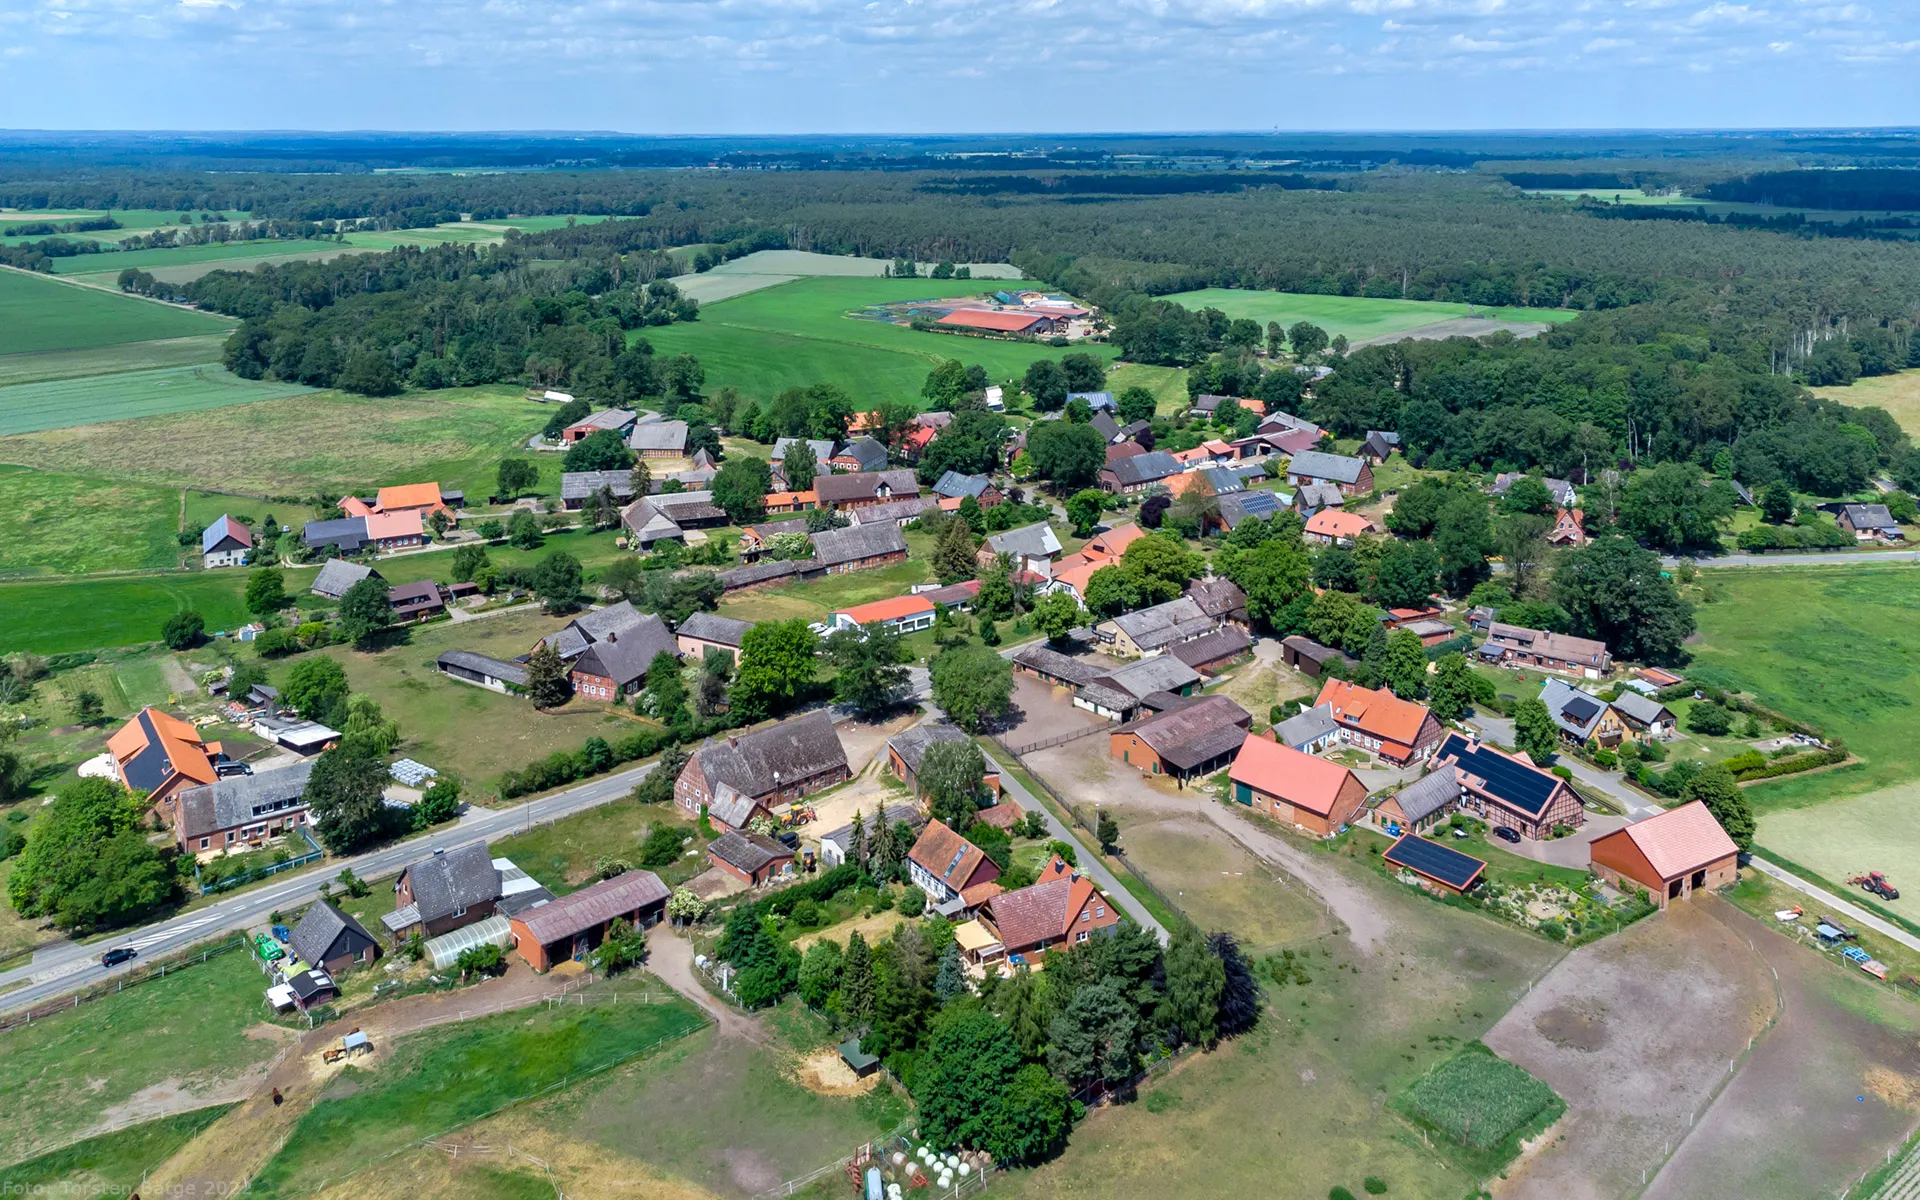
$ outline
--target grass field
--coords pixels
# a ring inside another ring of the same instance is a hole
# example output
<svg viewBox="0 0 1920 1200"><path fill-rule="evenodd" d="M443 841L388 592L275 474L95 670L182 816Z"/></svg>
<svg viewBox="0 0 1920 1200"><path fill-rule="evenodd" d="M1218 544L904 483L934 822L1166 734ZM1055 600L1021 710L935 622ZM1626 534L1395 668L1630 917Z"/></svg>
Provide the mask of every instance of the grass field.
<svg viewBox="0 0 1920 1200"><path fill-rule="evenodd" d="M620 217L603 215L547 215L501 218L490 218L472 223L482 227L507 226L530 232L564 228L570 223L578 225L593 224Z"/></svg>
<svg viewBox="0 0 1920 1200"><path fill-rule="evenodd" d="M77 426L94 426L311 394L312 389L297 383L244 380L212 362L197 365L166 367L0 387L0 437ZM127 438L131 430L117 423L108 437ZM224 448L208 446L208 453L218 453ZM6 457L4 443L0 443L0 457Z"/></svg>
<svg viewBox="0 0 1920 1200"><path fill-rule="evenodd" d="M83 348L221 332L233 324L225 318L120 295L110 294L18 270L0 270L0 355Z"/></svg>
<svg viewBox="0 0 1920 1200"><path fill-rule="evenodd" d="M753 253L698 274L689 273L672 279L684 294L707 304L807 277L881 277L890 265L890 260L787 250L768 250ZM974 279L1017 280L1021 272L1005 262L967 264ZM676 248L676 254L684 265L701 246ZM923 274L936 264L921 263Z"/></svg>
<svg viewBox="0 0 1920 1200"><path fill-rule="evenodd" d="M1186 915L1201 928L1232 930L1251 954L1266 954L1305 943L1331 931L1333 920L1307 888L1260 862L1210 822L1181 821L1132 823L1124 830L1129 860L1147 870L1155 886L1176 897Z"/></svg>
<svg viewBox="0 0 1920 1200"><path fill-rule="evenodd" d="M912 585L929 581L931 568L929 560L910 558L907 562L880 569L829 576L820 579L747 591L722 600L718 610L721 615L753 622L795 619L819 620L832 610L907 593Z"/></svg>
<svg viewBox="0 0 1920 1200"><path fill-rule="evenodd" d="M511 858L517 866L557 895L567 894L593 881L597 859L610 856L638 867L642 842L653 827L664 823L694 833L693 824L680 818L674 805L644 806L628 802L615 802L590 809L493 843L494 855ZM678 872L671 866L660 873L671 886L707 866L703 856L685 860L690 868Z"/></svg>
<svg viewBox="0 0 1920 1200"><path fill-rule="evenodd" d="M176 540L180 493L151 486L56 474L0 465L0 512L8 515L0 525L0 578L28 574L61 574L178 567L181 553Z"/></svg>
<svg viewBox="0 0 1920 1200"><path fill-rule="evenodd" d="M330 1179L338 1179L411 1142L485 1116L501 1106L705 1022L691 1004L677 999L664 1004L592 1004L548 1010L528 1010L431 1030L398 1041L389 1060L371 1069L348 1067L298 1122L289 1141L251 1183L249 1194L272 1196L305 1194ZM618 984L634 991L647 986L645 978L629 976Z"/></svg>
<svg viewBox="0 0 1920 1200"><path fill-rule="evenodd" d="M213 264L209 269L218 269L228 261L260 258L269 254L297 254L338 248L334 242L320 240L256 239L251 240L129 251L112 251L97 255L79 255L55 260L54 273L64 275L117 273L128 268L147 270L178 265Z"/></svg>
<svg viewBox="0 0 1920 1200"><path fill-rule="evenodd" d="M1908 434L1920 436L1920 369L1912 369L1889 375L1862 378L1850 386L1812 389L1817 396L1857 407L1872 406L1884 408Z"/></svg>
<svg viewBox="0 0 1920 1200"><path fill-rule="evenodd" d="M1186 387L1186 371L1177 368L1128 363L1111 369L1108 374L1107 388L1116 394L1135 386L1144 387L1155 395L1157 403L1156 412L1161 415L1173 416L1187 411L1191 402Z"/></svg>
<svg viewBox="0 0 1920 1200"><path fill-rule="evenodd" d="M72 350L45 351L0 356L0 387L173 367L217 364L226 334L203 334Z"/></svg>
<svg viewBox="0 0 1920 1200"><path fill-rule="evenodd" d="M1252 318L1263 326L1272 321L1287 327L1304 319L1334 335L1345 334L1350 340L1403 332L1441 321L1471 315L1511 321L1566 322L1579 314L1571 310L1523 308L1483 309L1460 303L1299 294L1241 289L1210 288L1163 297L1190 309L1217 308L1231 318Z"/></svg>
<svg viewBox="0 0 1920 1200"><path fill-rule="evenodd" d="M904 280L845 277L819 277L796 280L704 306L699 321L649 329L643 334L662 354L695 353L705 369L707 389L729 386L761 398L822 381L839 383L859 401L917 398L930 368L947 357L983 365L991 379L1003 381L1019 376L1038 357L1058 358L1069 350L1013 341L998 341L927 332L850 316L869 305L925 298L972 296L993 286L979 281ZM1115 353L1109 346L1089 345L1078 348L1110 361Z"/></svg>
<svg viewBox="0 0 1920 1200"><path fill-rule="evenodd" d="M160 1164L230 1109L232 1104L220 1104L158 1119L85 1140L59 1150L0 1169L0 1193L29 1195L63 1189L76 1194L115 1195L134 1193L149 1170Z"/></svg>
<svg viewBox="0 0 1920 1200"><path fill-rule="evenodd" d="M246 1031L261 1024L260 974L244 952L233 952L205 963L8 1033L0 1063L0 1083L11 1101L0 1109L0 1157L13 1162L67 1141L121 1112L138 1112L141 1092L167 1084L216 1098L221 1085L247 1079L275 1055L281 1036L249 1037Z"/></svg>
<svg viewBox="0 0 1920 1200"><path fill-rule="evenodd" d="M1609 203L1664 206L1669 205L1697 205L1703 202L1693 197L1682 195L1650 195L1639 189L1525 189L1528 195L1541 196L1573 200L1583 196Z"/></svg>
<svg viewBox="0 0 1920 1200"><path fill-rule="evenodd" d="M248 620L243 600L246 573L242 570L94 578L82 580L0 583L0 612L7 616L0 624L0 655L21 651L45 654L129 645L158 640L166 620L177 611L190 608L202 613L210 631L234 628ZM304 590L312 578L311 572L291 573L288 590Z"/></svg>

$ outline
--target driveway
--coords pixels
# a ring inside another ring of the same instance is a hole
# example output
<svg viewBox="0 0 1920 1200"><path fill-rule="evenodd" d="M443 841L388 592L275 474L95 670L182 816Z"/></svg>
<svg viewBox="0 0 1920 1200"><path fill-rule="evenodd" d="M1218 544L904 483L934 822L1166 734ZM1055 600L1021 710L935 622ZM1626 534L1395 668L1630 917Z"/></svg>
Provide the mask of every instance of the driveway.
<svg viewBox="0 0 1920 1200"><path fill-rule="evenodd" d="M716 1023L722 1036L742 1038L764 1046L767 1036L757 1021L711 994L699 978L691 944L663 922L648 930L646 938L648 949L647 970L698 1007Z"/></svg>

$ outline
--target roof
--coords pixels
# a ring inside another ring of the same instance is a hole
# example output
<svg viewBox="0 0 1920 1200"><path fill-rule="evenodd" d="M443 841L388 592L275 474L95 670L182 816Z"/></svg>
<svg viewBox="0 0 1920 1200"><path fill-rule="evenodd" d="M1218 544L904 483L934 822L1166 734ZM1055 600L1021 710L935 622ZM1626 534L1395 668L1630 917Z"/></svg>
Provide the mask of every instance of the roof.
<svg viewBox="0 0 1920 1200"><path fill-rule="evenodd" d="M801 573L801 564L790 560L776 560L764 559L758 562L716 573L716 577L724 590L733 590Z"/></svg>
<svg viewBox="0 0 1920 1200"><path fill-rule="evenodd" d="M1337 538L1351 538L1373 531L1377 528L1373 521L1359 514L1331 508L1322 508L1306 520L1305 533Z"/></svg>
<svg viewBox="0 0 1920 1200"><path fill-rule="evenodd" d="M1075 873L1045 880L1028 887L1002 893L988 902L987 911L1003 945L1010 949L1031 946L1066 936L1068 922L1095 890L1091 881Z"/></svg>
<svg viewBox="0 0 1920 1200"><path fill-rule="evenodd" d="M896 523L916 517L938 505L938 499L931 497L910 496L865 506L852 511L849 515L853 523L859 525L892 522Z"/></svg>
<svg viewBox="0 0 1920 1200"><path fill-rule="evenodd" d="M443 498L437 481L391 486L379 489L376 500L377 508L391 512L397 509L424 507L432 508L441 506Z"/></svg>
<svg viewBox="0 0 1920 1200"><path fill-rule="evenodd" d="M232 775L183 790L179 795L178 833L182 839L206 836L215 832L245 825L272 812L280 812L302 796L315 761L306 760L285 767L249 774Z"/></svg>
<svg viewBox="0 0 1920 1200"><path fill-rule="evenodd" d="M971 496L977 499L991 484L991 478L985 474L965 475L953 470L947 470L933 486L933 490L937 495L957 498Z"/></svg>
<svg viewBox="0 0 1920 1200"><path fill-rule="evenodd" d="M1155 752L1178 769L1191 769L1233 750L1244 740L1251 714L1228 697L1216 695L1198 699L1134 724L1126 730L1153 748Z"/></svg>
<svg viewBox="0 0 1920 1200"><path fill-rule="evenodd" d="M522 913L517 919L543 945L551 944L653 904L662 903L670 896L669 889L654 873L644 870L629 870Z"/></svg>
<svg viewBox="0 0 1920 1200"><path fill-rule="evenodd" d="M821 504L843 503L861 500L904 498L919 495L916 473L909 469L898 468L889 470L821 475L815 479L814 490Z"/></svg>
<svg viewBox="0 0 1920 1200"><path fill-rule="evenodd" d="M1092 427L1099 431L1105 439L1111 442L1123 436L1121 427L1107 411L1103 410L1094 413L1088 423Z"/></svg>
<svg viewBox="0 0 1920 1200"><path fill-rule="evenodd" d="M722 783L715 786L707 811L714 821L734 829L744 829L749 825L756 813L763 811L763 806L757 798L744 795L729 784Z"/></svg>
<svg viewBox="0 0 1920 1200"><path fill-rule="evenodd" d="M856 625L866 625L876 621L897 621L907 617L914 617L933 612L933 601L922 596L890 596L883 600L875 600L865 604L856 604L848 608L837 608L827 615L831 617L845 617Z"/></svg>
<svg viewBox="0 0 1920 1200"><path fill-rule="evenodd" d="M1338 724L1334 719L1329 706L1321 705L1305 709L1275 726L1273 732L1279 742L1297 749L1321 739L1338 730Z"/></svg>
<svg viewBox="0 0 1920 1200"><path fill-rule="evenodd" d="M1191 474L1206 481L1216 496L1232 494L1245 489L1245 482L1237 473L1222 466L1208 465L1196 469Z"/></svg>
<svg viewBox="0 0 1920 1200"><path fill-rule="evenodd" d="M1116 408L1115 397L1111 391L1101 390L1099 391L1084 391L1067 393L1067 399L1069 403L1076 398L1086 401L1095 410Z"/></svg>
<svg viewBox="0 0 1920 1200"><path fill-rule="evenodd" d="M1856 528L1897 529L1897 523L1891 515L1888 507L1883 504L1848 504L1843 507L1843 513L1850 525Z"/></svg>
<svg viewBox="0 0 1920 1200"><path fill-rule="evenodd" d="M1221 496L1218 501L1221 519L1231 531L1247 518L1266 520L1283 510L1285 506L1280 496L1271 490L1253 490Z"/></svg>
<svg viewBox="0 0 1920 1200"><path fill-rule="evenodd" d="M1346 484L1356 484L1366 463L1359 458L1302 449L1292 455L1287 473L1294 476L1330 480Z"/></svg>
<svg viewBox="0 0 1920 1200"><path fill-rule="evenodd" d="M421 536L424 530L421 512L417 509L404 509L397 511L375 512L363 518L368 539L373 541Z"/></svg>
<svg viewBox="0 0 1920 1200"><path fill-rule="evenodd" d="M1297 495L1297 506L1303 510L1336 507L1344 505L1345 495L1341 493L1337 484L1328 482L1302 484Z"/></svg>
<svg viewBox="0 0 1920 1200"><path fill-rule="evenodd" d="M796 533L805 534L807 530L807 521L805 517L793 517L746 526L742 533L751 533L763 543L780 534Z"/></svg>
<svg viewBox="0 0 1920 1200"><path fill-rule="evenodd" d="M777 841L757 834L729 831L708 845L707 850L710 855L752 875L780 860L793 858L793 852Z"/></svg>
<svg viewBox="0 0 1920 1200"><path fill-rule="evenodd" d="M1282 640L1282 646L1294 650L1296 654L1319 664L1336 659L1349 658L1342 651L1322 644L1300 635L1293 635Z"/></svg>
<svg viewBox="0 0 1920 1200"><path fill-rule="evenodd" d="M1166 654L1197 670L1205 665L1244 653L1252 647L1253 639L1238 626L1229 625L1199 637L1169 646Z"/></svg>
<svg viewBox="0 0 1920 1200"><path fill-rule="evenodd" d="M1399 445L1399 435L1382 431L1369 431L1367 438L1363 442L1362 449L1367 452L1384 458Z"/></svg>
<svg viewBox="0 0 1920 1200"><path fill-rule="evenodd" d="M232 539L240 546L249 548L253 545L250 531L229 515L224 514L204 529L201 541L203 553L212 552L223 540Z"/></svg>
<svg viewBox="0 0 1920 1200"><path fill-rule="evenodd" d="M527 683L526 669L523 665L502 660L474 652L456 649L443 652L436 660L436 665L443 671L450 667L457 667L522 687Z"/></svg>
<svg viewBox="0 0 1920 1200"><path fill-rule="evenodd" d="M1543 685L1539 698L1560 727L1583 740L1589 738L1606 708L1605 702L1558 679L1548 679Z"/></svg>
<svg viewBox="0 0 1920 1200"><path fill-rule="evenodd" d="M1105 466L1111 467L1120 460L1146 453L1146 448L1134 440L1126 440L1111 444L1106 448L1105 457Z"/></svg>
<svg viewBox="0 0 1920 1200"><path fill-rule="evenodd" d="M932 820L922 831L909 853L909 859L956 891L965 885L986 858L985 852L939 820Z"/></svg>
<svg viewBox="0 0 1920 1200"><path fill-rule="evenodd" d="M307 522L303 527L301 537L304 544L311 547L327 544L335 544L349 550L356 549L368 539L367 521L366 517L344 517L337 519Z"/></svg>
<svg viewBox="0 0 1920 1200"><path fill-rule="evenodd" d="M1185 594L1194 601L1205 615L1219 617L1235 613L1244 614L1247 598L1244 592L1230 580L1222 577L1189 581Z"/></svg>
<svg viewBox="0 0 1920 1200"><path fill-rule="evenodd" d="M1128 521L1097 534L1084 545L1080 553L1090 558L1096 555L1109 558L1119 557L1130 544L1147 534L1135 521Z"/></svg>
<svg viewBox="0 0 1920 1200"><path fill-rule="evenodd" d="M1620 693L1611 703L1614 708L1629 718L1641 724L1650 724L1664 717L1671 720L1674 714L1656 699L1628 690Z"/></svg>
<svg viewBox="0 0 1920 1200"><path fill-rule="evenodd" d="M560 631L542 639L554 645L563 658L570 659L584 652L589 645L638 627L646 622L660 620L656 616L641 613L627 600L579 614Z"/></svg>
<svg viewBox="0 0 1920 1200"><path fill-rule="evenodd" d="M986 539L986 545L996 554L1002 553L1025 558L1050 557L1061 552L1063 547L1056 533L1047 522L1042 521L993 535Z"/></svg>
<svg viewBox="0 0 1920 1200"><path fill-rule="evenodd" d="M1456 772L1448 767L1440 767L1405 785L1395 793L1394 798L1408 822L1417 822L1460 800L1460 785Z"/></svg>
<svg viewBox="0 0 1920 1200"><path fill-rule="evenodd" d="M696 611L680 624L677 631L678 635L734 647L740 646L747 631L752 628L752 623L722 616L704 611Z"/></svg>
<svg viewBox="0 0 1920 1200"><path fill-rule="evenodd" d="M1736 846L1702 801L1694 801L1629 825L1599 840L1624 836L1631 841L1662 879L1674 879L1739 853Z"/></svg>
<svg viewBox="0 0 1920 1200"><path fill-rule="evenodd" d="M793 437L780 437L776 441L769 461L783 462L789 447L798 442L803 442L811 448L814 454L816 465L824 475L826 471L826 465L833 456L836 444L830 439L805 439Z"/></svg>
<svg viewBox="0 0 1920 1200"><path fill-rule="evenodd" d="M428 921L451 915L458 910L493 901L501 892L501 874L493 865L486 843L477 841L415 861L406 868L406 873L421 920Z"/></svg>
<svg viewBox="0 0 1920 1200"><path fill-rule="evenodd" d="M1124 715L1131 712L1141 705L1141 699L1102 681L1077 685L1077 697L1100 708Z"/></svg>
<svg viewBox="0 0 1920 1200"><path fill-rule="evenodd" d="M848 767L845 753L827 710L821 709L766 728L703 743L694 753L711 788L726 783L748 796L765 796L777 790L776 777L790 782L808 778L827 770Z"/></svg>
<svg viewBox="0 0 1920 1200"><path fill-rule="evenodd" d="M970 920L954 927L953 932L956 943L965 951L975 953L1001 945L998 940L979 920Z"/></svg>
<svg viewBox="0 0 1920 1200"><path fill-rule="evenodd" d="M981 580L975 579L923 592L919 594L936 605L952 605L969 604L977 598L981 585Z"/></svg>
<svg viewBox="0 0 1920 1200"><path fill-rule="evenodd" d="M1044 313L1024 312L1004 312L974 309L957 309L942 317L936 324L1001 332L1024 332L1042 323L1051 323L1052 318Z"/></svg>
<svg viewBox="0 0 1920 1200"><path fill-rule="evenodd" d="M1420 731L1429 714L1427 706L1398 698L1385 689L1368 689L1344 680L1329 679L1325 681L1315 703L1331 705L1337 720L1357 727L1367 734L1408 747L1415 746Z"/></svg>
<svg viewBox="0 0 1920 1200"><path fill-rule="evenodd" d="M1182 473L1184 466L1167 451L1152 450L1115 461L1108 466L1122 485L1132 485L1151 482Z"/></svg>
<svg viewBox="0 0 1920 1200"><path fill-rule="evenodd" d="M361 564L338 559L326 561L310 588L316 594L336 598L340 597L355 583L376 574L371 568Z"/></svg>
<svg viewBox="0 0 1920 1200"><path fill-rule="evenodd" d="M888 452L885 446L870 437L862 437L854 440L835 454L834 458L849 458L855 461L861 470L872 471L884 469L888 461Z"/></svg>
<svg viewBox="0 0 1920 1200"><path fill-rule="evenodd" d="M598 493L603 487L609 489L617 499L629 499L633 494L631 470L603 470L599 471L563 472L561 478L561 499L586 499Z"/></svg>
<svg viewBox="0 0 1920 1200"><path fill-rule="evenodd" d="M1171 640L1170 634L1177 629L1195 621L1206 621L1211 629L1212 622L1194 599L1188 596L1182 596L1174 600L1113 618L1111 623L1143 649L1155 648Z"/></svg>
<svg viewBox="0 0 1920 1200"><path fill-rule="evenodd" d="M609 631L572 661L575 670L613 680L618 685L625 685L643 677L657 655L665 653L677 659L679 655L678 642L657 614L643 614L635 623L624 628Z"/></svg>
<svg viewBox="0 0 1920 1200"><path fill-rule="evenodd" d="M416 604L421 601L441 602L439 584L429 579L399 585L390 589L388 595L390 605L397 606Z"/></svg>
<svg viewBox="0 0 1920 1200"><path fill-rule="evenodd" d="M329 952L343 933L356 936L365 943L377 946L377 942L356 919L340 910L327 900L321 899L311 905L291 933L288 944L297 957L310 964L318 965L329 957Z"/></svg>
<svg viewBox="0 0 1920 1200"><path fill-rule="evenodd" d="M638 415L636 411L614 408L607 408L592 413L567 428L574 429L582 428L619 430L635 422Z"/></svg>
<svg viewBox="0 0 1920 1200"><path fill-rule="evenodd" d="M1607 660L1608 650L1605 642L1496 622L1489 624L1488 643L1503 649L1511 648L1558 660L1598 666Z"/></svg>
<svg viewBox="0 0 1920 1200"><path fill-rule="evenodd" d="M216 775L205 745L197 730L189 723L151 706L143 708L108 739L108 747L126 785L135 790L152 791L176 776L195 783L206 784L214 782Z"/></svg>
<svg viewBox="0 0 1920 1200"><path fill-rule="evenodd" d="M636 451L661 450L683 451L687 440L688 426L687 422L675 419L636 424L628 437L628 446Z"/></svg>
<svg viewBox="0 0 1920 1200"><path fill-rule="evenodd" d="M1349 768L1249 733L1243 735L1243 744L1229 772L1230 779L1286 801L1290 804L1322 816L1330 816L1347 781L1355 777Z"/></svg>
<svg viewBox="0 0 1920 1200"><path fill-rule="evenodd" d="M1402 867L1462 891L1467 890L1477 881L1487 864L1483 861L1455 850L1441 843L1425 839L1412 834L1404 834L1383 853L1383 859L1390 864Z"/></svg>
<svg viewBox="0 0 1920 1200"><path fill-rule="evenodd" d="M854 525L840 529L826 530L810 535L815 549L814 564L820 568L895 553L903 553L907 550L904 536L898 526L890 521L872 524Z"/></svg>
<svg viewBox="0 0 1920 1200"><path fill-rule="evenodd" d="M898 804L887 807L884 811L883 820L890 827L905 821L917 831L926 820L916 804ZM823 843L832 842L844 852L850 847L852 824L850 822L818 836L818 840ZM873 827L869 824L865 829L871 837ZM862 813L863 823L869 815Z"/></svg>
<svg viewBox="0 0 1920 1200"><path fill-rule="evenodd" d="M1451 759L1463 784L1525 814L1537 818L1545 811L1562 782L1558 777L1457 732L1449 732L1435 752L1434 762L1444 764Z"/></svg>
<svg viewBox="0 0 1920 1200"><path fill-rule="evenodd" d="M1099 667L1050 648L1043 643L1038 642L1019 648L1011 658L1014 663L1077 685L1092 684L1104 674Z"/></svg>
<svg viewBox="0 0 1920 1200"><path fill-rule="evenodd" d="M888 739L887 746L900 756L910 770L918 773L926 748L937 743L966 743L971 739L956 726L945 722L929 722L908 729Z"/></svg>
<svg viewBox="0 0 1920 1200"><path fill-rule="evenodd" d="M1141 660L1109 673L1097 680L1138 699L1157 691L1177 692L1200 681L1198 673L1184 663L1168 654Z"/></svg>

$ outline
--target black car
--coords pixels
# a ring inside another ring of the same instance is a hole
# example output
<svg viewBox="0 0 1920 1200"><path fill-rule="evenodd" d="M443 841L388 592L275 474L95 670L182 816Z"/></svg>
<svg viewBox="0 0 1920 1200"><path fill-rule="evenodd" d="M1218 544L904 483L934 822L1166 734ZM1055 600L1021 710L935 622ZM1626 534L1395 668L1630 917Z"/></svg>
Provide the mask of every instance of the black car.
<svg viewBox="0 0 1920 1200"><path fill-rule="evenodd" d="M103 967L109 968L136 958L139 951L132 947L121 947L110 950L103 954L100 961Z"/></svg>
<svg viewBox="0 0 1920 1200"><path fill-rule="evenodd" d="M1494 834L1503 840L1516 844L1520 842L1521 838L1518 832L1508 827L1498 826L1493 829Z"/></svg>

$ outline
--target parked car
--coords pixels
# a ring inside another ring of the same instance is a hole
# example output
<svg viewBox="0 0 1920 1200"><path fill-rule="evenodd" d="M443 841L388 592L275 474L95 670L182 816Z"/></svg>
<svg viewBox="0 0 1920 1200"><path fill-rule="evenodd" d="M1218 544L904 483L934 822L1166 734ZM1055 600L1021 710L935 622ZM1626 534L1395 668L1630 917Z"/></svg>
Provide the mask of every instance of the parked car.
<svg viewBox="0 0 1920 1200"><path fill-rule="evenodd" d="M1520 835L1513 829L1503 826L1496 826L1493 831L1496 836L1510 843L1517 844L1521 841Z"/></svg>
<svg viewBox="0 0 1920 1200"><path fill-rule="evenodd" d="M275 924L271 926L271 931L274 937L280 942L284 944L290 942L290 929L284 925Z"/></svg>
<svg viewBox="0 0 1920 1200"><path fill-rule="evenodd" d="M101 963L103 967L110 968L133 959L137 956L138 950L130 946L110 949L101 956Z"/></svg>

